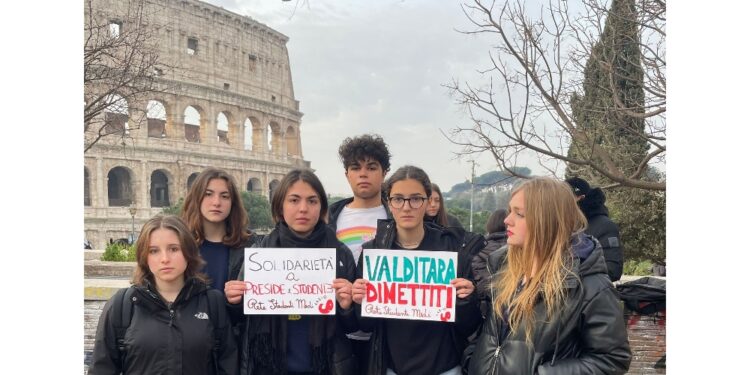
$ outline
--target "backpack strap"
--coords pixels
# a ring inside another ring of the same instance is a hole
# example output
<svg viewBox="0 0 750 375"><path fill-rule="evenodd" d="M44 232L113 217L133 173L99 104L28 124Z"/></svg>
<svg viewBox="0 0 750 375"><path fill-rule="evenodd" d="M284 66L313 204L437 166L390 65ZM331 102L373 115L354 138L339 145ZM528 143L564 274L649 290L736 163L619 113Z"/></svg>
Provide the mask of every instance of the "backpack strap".
<svg viewBox="0 0 750 375"><path fill-rule="evenodd" d="M135 290L133 286L118 290L115 294L112 300L113 304L111 309L112 321L115 333L115 341L117 349L117 366L124 372L124 359L126 352L124 341L125 334L132 320L134 296L133 295Z"/></svg>

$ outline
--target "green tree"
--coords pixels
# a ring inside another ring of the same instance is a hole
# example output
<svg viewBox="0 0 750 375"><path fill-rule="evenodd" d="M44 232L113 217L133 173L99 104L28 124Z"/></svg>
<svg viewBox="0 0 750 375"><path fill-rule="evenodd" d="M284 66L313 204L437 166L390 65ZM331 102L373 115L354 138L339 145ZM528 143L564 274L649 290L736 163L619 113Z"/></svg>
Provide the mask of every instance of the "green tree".
<svg viewBox="0 0 750 375"><path fill-rule="evenodd" d="M170 206L162 208L162 212L163 214L167 214L179 216L181 214L182 208L184 204L184 198L179 198L179 200L174 204Z"/></svg>
<svg viewBox="0 0 750 375"><path fill-rule="evenodd" d="M641 162L647 158L650 145L644 127L645 96L644 75L639 38L639 24L635 0L613 0L603 31L588 60L584 72L583 95L574 94L571 99L573 115L579 130L592 136L574 138L567 155L572 159L591 159L593 164L615 163L625 176L636 176L646 182L660 182L662 176ZM665 257L665 195L663 191L646 190L626 187L616 187L606 190L608 204L614 221L619 225L626 259L646 259L662 262ZM585 179L593 186L611 185L615 180L590 165L579 166L569 162L566 177L579 176ZM595 152L598 148L605 151L606 159Z"/></svg>
<svg viewBox="0 0 750 375"><path fill-rule="evenodd" d="M465 32L497 36L486 69L480 70L486 84L475 86L455 80L448 86L459 104L466 107L471 122L455 126L448 140L463 148L458 154L490 153L503 172L523 178L514 168L522 157L533 155L552 171L563 165L573 170L588 169L602 177L601 185L629 187L648 190L666 191L666 180L647 179L648 168L661 164L666 156L666 2L662 0L588 0L578 4L563 1L531 7L521 1L503 0L467 0L463 10L476 29ZM603 130L602 125L610 125L609 133ZM575 153L567 152L572 143Z"/></svg>
<svg viewBox="0 0 750 375"><path fill-rule="evenodd" d="M264 229L273 227L273 224L270 204L268 199L264 195L252 192L243 191L241 193L242 201L249 218L251 229Z"/></svg>

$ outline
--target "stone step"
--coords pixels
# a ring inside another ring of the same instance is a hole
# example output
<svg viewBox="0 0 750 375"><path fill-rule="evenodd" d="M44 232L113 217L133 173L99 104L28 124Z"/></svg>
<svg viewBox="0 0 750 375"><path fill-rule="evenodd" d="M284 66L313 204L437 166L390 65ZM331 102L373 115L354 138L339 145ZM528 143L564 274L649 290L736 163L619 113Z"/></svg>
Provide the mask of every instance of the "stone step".
<svg viewBox="0 0 750 375"><path fill-rule="evenodd" d="M105 301L110 299L112 295L114 295L118 289L125 288L130 286L130 279L92 278L84 278L84 300L96 300Z"/></svg>
<svg viewBox="0 0 750 375"><path fill-rule="evenodd" d="M104 250L84 250L84 261L95 260L100 260L104 252Z"/></svg>
<svg viewBox="0 0 750 375"><path fill-rule="evenodd" d="M90 260L84 262L84 278L99 277L114 277L128 279L132 277L134 270L136 266L136 262L114 262L106 261Z"/></svg>

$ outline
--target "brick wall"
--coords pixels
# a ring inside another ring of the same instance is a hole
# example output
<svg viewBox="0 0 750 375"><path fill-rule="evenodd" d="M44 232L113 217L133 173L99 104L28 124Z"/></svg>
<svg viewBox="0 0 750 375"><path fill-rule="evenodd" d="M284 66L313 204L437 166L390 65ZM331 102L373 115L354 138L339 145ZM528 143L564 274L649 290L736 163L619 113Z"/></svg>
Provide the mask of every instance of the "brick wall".
<svg viewBox="0 0 750 375"><path fill-rule="evenodd" d="M628 375L656 374L666 374L666 367L661 367L659 362L666 353L666 311L662 311L650 316L643 316L634 312L626 311L625 317L632 354L632 359Z"/></svg>

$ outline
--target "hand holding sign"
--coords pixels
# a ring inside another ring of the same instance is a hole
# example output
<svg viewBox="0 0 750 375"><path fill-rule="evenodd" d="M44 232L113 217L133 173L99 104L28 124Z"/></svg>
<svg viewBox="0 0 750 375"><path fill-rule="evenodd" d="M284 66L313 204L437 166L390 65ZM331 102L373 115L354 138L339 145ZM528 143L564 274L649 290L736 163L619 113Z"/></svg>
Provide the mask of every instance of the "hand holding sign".
<svg viewBox="0 0 750 375"><path fill-rule="evenodd" d="M341 308L346 309L350 309L352 302L352 283L345 279L340 278L333 281L333 287L336 291L336 299L341 307Z"/></svg>
<svg viewBox="0 0 750 375"><path fill-rule="evenodd" d="M363 300L366 294L367 281L363 279L358 279L353 283L352 290L352 298L354 303L362 304L362 300Z"/></svg>
<svg viewBox="0 0 750 375"><path fill-rule="evenodd" d="M462 299L467 297L472 294L475 288L474 285L471 281L463 278L457 278L452 280L451 280L450 284L456 288L456 293L457 297Z"/></svg>
<svg viewBox="0 0 750 375"><path fill-rule="evenodd" d="M230 280L225 283L225 288L224 290L227 301L231 304L237 304L242 302L243 297L246 287L245 281L235 280Z"/></svg>

